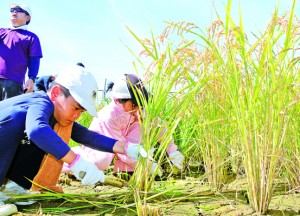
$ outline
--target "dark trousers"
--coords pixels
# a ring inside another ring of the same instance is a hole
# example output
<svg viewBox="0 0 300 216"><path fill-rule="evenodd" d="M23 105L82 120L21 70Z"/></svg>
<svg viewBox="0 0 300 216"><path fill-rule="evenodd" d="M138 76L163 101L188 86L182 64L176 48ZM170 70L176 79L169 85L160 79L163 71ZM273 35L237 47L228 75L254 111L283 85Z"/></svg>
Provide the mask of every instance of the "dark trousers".
<svg viewBox="0 0 300 216"><path fill-rule="evenodd" d="M19 83L15 82L14 81L0 78L0 101L13 97L19 95L23 94L23 85Z"/></svg>
<svg viewBox="0 0 300 216"><path fill-rule="evenodd" d="M18 147L14 157L7 174L6 177L7 178L15 182L26 189L30 189L32 184L31 182L35 176L38 172L42 161L45 154L45 152L32 143L28 144L20 144Z"/></svg>

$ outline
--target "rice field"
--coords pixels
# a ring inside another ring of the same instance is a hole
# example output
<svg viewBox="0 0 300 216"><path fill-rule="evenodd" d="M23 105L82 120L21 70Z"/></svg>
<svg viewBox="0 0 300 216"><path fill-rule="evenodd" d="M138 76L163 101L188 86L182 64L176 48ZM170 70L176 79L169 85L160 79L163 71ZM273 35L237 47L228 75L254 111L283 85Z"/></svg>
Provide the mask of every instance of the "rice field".
<svg viewBox="0 0 300 216"><path fill-rule="evenodd" d="M134 175L126 183L128 187L120 188L102 185L97 190L81 186L76 180L65 186L65 194L54 194L48 193L34 196L42 202L36 209L23 209L24 215L34 214L41 215L197 215L300 215L300 151L299 78L300 22L294 11L296 4L295 0L292 10L280 15L276 9L264 33L254 33L256 39L250 41L245 33L241 14L239 23L234 23L230 15L230 1L228 1L226 20L215 20L207 29L203 29L192 22L169 23L160 35L145 39L141 39L128 27L132 35L142 47L141 53L133 53L136 57L136 74L146 71L144 79L148 90L152 95L148 103L141 101L144 105L146 114L143 115L143 144L146 150L156 147L156 143L161 142L154 156L164 171L163 179L159 179L145 171L149 165L145 159L141 158L137 165ZM166 155L166 149L172 138L186 158L183 172L173 169ZM90 116L85 116L80 121L87 126L90 122ZM108 169L107 176L112 173ZM51 208L46 206L52 202Z"/></svg>

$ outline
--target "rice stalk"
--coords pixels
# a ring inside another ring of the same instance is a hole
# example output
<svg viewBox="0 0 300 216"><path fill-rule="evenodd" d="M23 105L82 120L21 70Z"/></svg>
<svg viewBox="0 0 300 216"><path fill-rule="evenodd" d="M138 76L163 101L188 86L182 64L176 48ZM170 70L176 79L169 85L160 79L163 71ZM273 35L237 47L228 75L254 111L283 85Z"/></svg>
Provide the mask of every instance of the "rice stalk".
<svg viewBox="0 0 300 216"><path fill-rule="evenodd" d="M294 72L288 65L290 55L288 47L294 45L295 40L291 36L289 31L285 31L276 23L277 11L275 11L273 19L267 32L259 39L260 43L260 48L257 59L253 58L253 52L247 52L246 42L237 50L232 47L228 47L232 58L232 63L238 55L242 60L244 76L239 69L232 64L232 68L235 73L234 78L230 83L229 90L231 95L233 108L237 119L238 131L241 141L244 160L244 165L248 182L248 194L250 202L253 207L257 212L265 214L272 196L274 187L274 181L278 174L278 168L281 162L279 159L283 157L282 150L286 141L286 135L288 124L288 119L280 113L288 103L290 96L289 88L292 84ZM237 34L242 35L243 31ZM256 50L250 47L251 51ZM293 17L293 11L290 16ZM285 36L284 40L281 39Z"/></svg>
<svg viewBox="0 0 300 216"><path fill-rule="evenodd" d="M192 42L184 44L180 47L173 50L172 44L168 43L164 48L166 49L161 52L162 46L158 45L153 37L151 43L150 40L143 41L134 35L143 46L148 56L152 57L153 63L147 68L147 88L150 90L151 94L150 100L144 105L146 114L142 118L143 129L142 142L146 150L156 149L155 153L153 157L157 160L158 165L161 165L169 144L173 138L173 135L184 113L185 109L188 105L189 100L191 100L196 93L196 90L190 91L191 83L180 83L180 90L174 92L179 84L178 81L184 77L187 72L184 64L187 59L190 58L190 54L183 51L190 48ZM145 215L149 209L147 206L147 193L151 188L157 169L151 177L149 171L151 169L149 159L141 159L138 164L131 180L132 185L135 189L134 194L138 215ZM186 91L189 91L190 97L186 97ZM197 84L194 82L193 87ZM170 94L173 90L173 94Z"/></svg>

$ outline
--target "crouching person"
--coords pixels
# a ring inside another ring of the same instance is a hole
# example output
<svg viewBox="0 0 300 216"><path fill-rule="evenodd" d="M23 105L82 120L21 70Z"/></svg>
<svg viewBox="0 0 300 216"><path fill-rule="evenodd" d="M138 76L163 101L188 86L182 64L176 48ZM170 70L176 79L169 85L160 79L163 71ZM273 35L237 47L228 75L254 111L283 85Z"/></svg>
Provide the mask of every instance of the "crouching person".
<svg viewBox="0 0 300 216"><path fill-rule="evenodd" d="M87 161L72 151L68 145L53 129L56 124L65 127L72 125L70 137L75 141L83 144L91 148L107 152L125 154L133 157L137 157L141 147L132 146L89 130L75 122L84 111L88 111L92 116L98 116L95 108L97 93L97 84L95 79L92 74L88 72L82 67L74 65L67 68L60 73L52 84L47 93L40 91L14 97L0 102L0 135L1 139L0 144L0 187L9 179L26 189L30 189L32 181L38 172L45 154L53 155L56 159L66 163L74 174L83 184L92 186L99 181L104 183L105 177L102 171L98 169L94 163ZM84 178L80 173L85 173Z"/></svg>
<svg viewBox="0 0 300 216"><path fill-rule="evenodd" d="M144 96L146 103L148 100L148 92L140 78L133 74L124 74L121 78L117 80L115 84L111 82L109 87L112 91L112 100L110 104L101 109L98 113L98 117L93 119L89 129L112 138L128 143L140 143L142 139L142 132L143 128L140 124L142 121L140 113L142 110L142 102L141 97ZM135 166L137 161L132 159L127 155L121 154L114 154L97 150L84 146L76 146L71 149L88 160L94 162L100 170L106 170L113 161L115 156L114 171L116 173L121 172L125 172L130 175L134 172ZM183 169L183 165L184 157L172 140L168 147L167 151L169 158L174 166L181 170ZM65 164L62 171L66 173L72 171L67 167L69 166ZM152 175L155 169L158 163L154 162L150 172ZM161 175L160 171L157 175Z"/></svg>

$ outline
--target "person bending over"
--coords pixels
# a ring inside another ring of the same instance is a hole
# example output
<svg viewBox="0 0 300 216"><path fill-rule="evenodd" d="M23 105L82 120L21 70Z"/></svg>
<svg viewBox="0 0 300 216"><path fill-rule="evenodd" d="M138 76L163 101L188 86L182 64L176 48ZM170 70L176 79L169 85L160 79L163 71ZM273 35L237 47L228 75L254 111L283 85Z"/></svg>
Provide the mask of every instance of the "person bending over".
<svg viewBox="0 0 300 216"><path fill-rule="evenodd" d="M59 160L65 162L77 178L81 180L82 184L93 185L98 181L104 182L105 177L102 171L98 169L94 163L86 160L71 149L53 129L55 124L65 127L72 125L71 139L94 149L112 153L126 154L136 158L141 147L135 144L128 145L126 142L117 140L87 129L76 122L76 121L83 112L87 111L94 116L98 116L95 108L97 93L97 85L96 81L91 73L86 71L83 67L74 65L67 68L57 75L56 81L52 82L50 89L47 93L40 91L16 96L0 102L0 135L1 139L0 146L0 186L5 183L6 179L10 179L26 189L31 188L31 181L38 172L45 153L49 153ZM79 176L80 171L87 173L84 177Z"/></svg>
<svg viewBox="0 0 300 216"><path fill-rule="evenodd" d="M140 109L139 104L141 104L140 95L148 99L148 93L141 80L135 74L125 74L116 83L112 83L107 87L112 89L112 100L110 104L101 109L98 113L98 117L93 119L89 129L109 137L128 143L141 143L141 129L138 117ZM114 172L124 172L133 173L135 165L137 161L133 158L131 158L123 154L111 153L95 150L86 146L77 146L72 148L73 151L81 155L88 160L96 164L100 170L106 170L112 162L115 156L116 158L114 165ZM172 140L167 148L167 153L171 161L178 169L182 169L184 157L178 149L178 148ZM65 163L62 172L66 173L71 171Z"/></svg>

